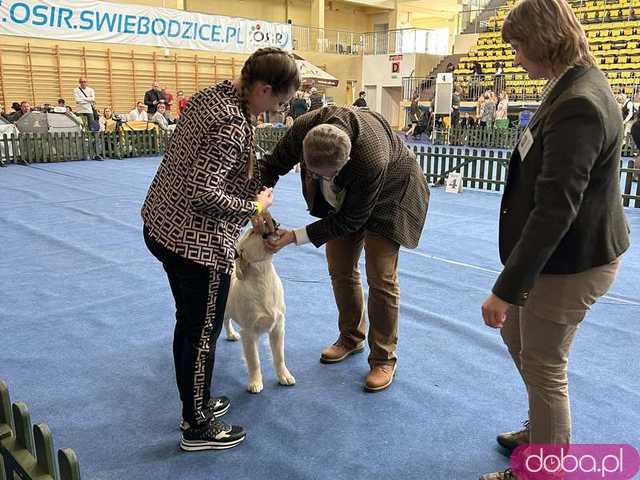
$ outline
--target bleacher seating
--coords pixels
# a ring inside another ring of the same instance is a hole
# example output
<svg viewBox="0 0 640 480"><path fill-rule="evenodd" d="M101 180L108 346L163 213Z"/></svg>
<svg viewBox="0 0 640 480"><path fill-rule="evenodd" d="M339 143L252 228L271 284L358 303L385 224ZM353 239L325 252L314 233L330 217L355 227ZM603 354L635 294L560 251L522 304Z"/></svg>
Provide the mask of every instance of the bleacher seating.
<svg viewBox="0 0 640 480"><path fill-rule="evenodd" d="M640 0L621 0L617 1L593 0L572 0L571 4L586 32L592 52L598 61L600 67L608 77L614 91L624 93L628 96L632 95L640 82L640 4ZM495 16L490 19L487 25L488 32L481 33L477 44L459 63L455 73L463 89L467 89L471 81L471 67L475 61L479 62L486 76L495 74L494 62L499 61L504 63L505 87L514 99L537 100L542 91L545 80L531 80L522 68L513 66L514 52L509 45L502 41L500 30L507 14L514 2L510 1L507 5L498 10Z"/></svg>

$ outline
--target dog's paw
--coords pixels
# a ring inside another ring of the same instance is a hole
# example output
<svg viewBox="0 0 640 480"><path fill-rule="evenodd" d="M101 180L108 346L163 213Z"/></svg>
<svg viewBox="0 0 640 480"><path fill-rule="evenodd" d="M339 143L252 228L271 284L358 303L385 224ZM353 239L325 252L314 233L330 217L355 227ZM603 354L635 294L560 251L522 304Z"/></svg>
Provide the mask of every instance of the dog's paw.
<svg viewBox="0 0 640 480"><path fill-rule="evenodd" d="M294 377L289 371L285 369L284 371L279 374L278 375L279 383L282 385L287 386L291 386L295 385L296 381Z"/></svg>
<svg viewBox="0 0 640 480"><path fill-rule="evenodd" d="M240 340L240 334L234 331L232 332L228 332L226 338L227 341L234 342Z"/></svg>
<svg viewBox="0 0 640 480"><path fill-rule="evenodd" d="M263 384L261 380L251 381L247 386L247 391L255 394L260 393L263 389Z"/></svg>

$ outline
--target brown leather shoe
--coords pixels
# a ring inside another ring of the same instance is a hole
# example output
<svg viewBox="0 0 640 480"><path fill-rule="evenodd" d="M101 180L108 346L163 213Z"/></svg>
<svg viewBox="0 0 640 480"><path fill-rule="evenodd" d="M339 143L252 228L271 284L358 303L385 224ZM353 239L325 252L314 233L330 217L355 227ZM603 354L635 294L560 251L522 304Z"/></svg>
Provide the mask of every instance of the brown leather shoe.
<svg viewBox="0 0 640 480"><path fill-rule="evenodd" d="M509 450L513 450L519 446L529 443L529 424L528 420L522 423L524 428L518 431L508 432L502 433L497 436L497 443L504 448Z"/></svg>
<svg viewBox="0 0 640 480"><path fill-rule="evenodd" d="M369 392L374 392L386 389L393 381L396 369L396 365L382 364L375 364L367 376L365 383L364 389Z"/></svg>
<svg viewBox="0 0 640 480"><path fill-rule="evenodd" d="M320 362L326 364L337 363L342 361L351 354L359 353L364 350L364 342L361 342L354 347L346 346L341 337L334 344L324 349L321 353Z"/></svg>

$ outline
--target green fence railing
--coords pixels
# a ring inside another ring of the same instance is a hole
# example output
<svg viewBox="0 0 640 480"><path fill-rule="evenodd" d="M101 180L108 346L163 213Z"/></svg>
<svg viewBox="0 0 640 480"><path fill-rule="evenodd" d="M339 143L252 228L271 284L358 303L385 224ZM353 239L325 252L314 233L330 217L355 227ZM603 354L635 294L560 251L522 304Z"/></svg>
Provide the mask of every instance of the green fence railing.
<svg viewBox="0 0 640 480"><path fill-rule="evenodd" d="M511 151L491 148L482 148L431 145L427 146L413 146L413 150L420 165L428 181L434 184L443 184L448 174L452 172L458 172L462 173L463 187L493 191L501 191L506 182ZM625 207L640 208L640 179L640 169L634 167L634 160L622 158L620 162L620 181L622 202Z"/></svg>
<svg viewBox="0 0 640 480"><path fill-rule="evenodd" d="M100 132L57 133L37 134L29 133L5 135L0 136L0 164L25 164L113 158L122 158L146 156L163 154L170 140L170 134L153 130L135 131L105 133Z"/></svg>
<svg viewBox="0 0 640 480"><path fill-rule="evenodd" d="M261 147L264 152L272 152L279 140L285 135L288 130L287 128L266 128L256 128L254 140L256 144Z"/></svg>
<svg viewBox="0 0 640 480"><path fill-rule="evenodd" d="M53 438L49 428L44 422L32 426L30 414L26 405L21 402L11 403L7 385L4 381L0 380L0 479L12 480L16 479L25 480L81 480L80 471L78 462L75 452L70 449L60 449L55 456Z"/></svg>
<svg viewBox="0 0 640 480"><path fill-rule="evenodd" d="M469 127L456 127L454 128L435 130L433 145L446 145L476 147L503 149L514 149L524 129L519 128ZM633 157L638 155L639 151L630 135L623 139L622 154L623 157Z"/></svg>
<svg viewBox="0 0 640 480"><path fill-rule="evenodd" d="M434 183L443 183L446 176L453 171L461 171L464 180L463 187L500 191L506 180L506 174L511 153L522 130L517 129L467 128L455 128L435 134L435 145L412 147L428 180ZM150 130L114 133L38 134L5 135L0 138L0 162L24 164L88 159L123 158L162 155L171 141L171 134ZM634 168L630 157L636 154L637 150L632 142L625 142L621 164L621 178L622 200L625 206L640 208L639 186L634 176L640 175L640 170ZM255 143L259 154L271 152L277 143L288 131L284 128L257 128L255 135Z"/></svg>
<svg viewBox="0 0 640 480"><path fill-rule="evenodd" d="M24 133L17 135L13 134L0 136L0 165L42 163L111 158L120 159L125 158L162 155L166 150L170 142L171 132L148 130L144 131L126 131L106 133L102 132L59 133L37 134ZM270 152L287 130L274 128L260 128L256 130L255 142L266 152Z"/></svg>

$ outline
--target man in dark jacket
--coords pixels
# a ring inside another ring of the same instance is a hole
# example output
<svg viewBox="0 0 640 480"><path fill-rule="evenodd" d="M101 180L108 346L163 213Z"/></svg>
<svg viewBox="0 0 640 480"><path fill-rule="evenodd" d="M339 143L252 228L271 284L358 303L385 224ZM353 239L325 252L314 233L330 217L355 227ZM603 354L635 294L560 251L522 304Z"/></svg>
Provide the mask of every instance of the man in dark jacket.
<svg viewBox="0 0 640 480"><path fill-rule="evenodd" d="M367 391L383 390L391 384L395 372L399 305L399 290L397 271L399 247L414 248L418 245L427 213L429 192L424 175L413 154L379 113L342 107L327 107L301 116L261 165L261 177L265 186L272 186L300 161L303 193L311 214L321 220L293 231L283 231L280 241L270 243L275 251L291 243L299 245L310 242L319 247L326 243L326 256L339 315L339 339L321 353L322 363L336 363L364 349L366 318L358 263L363 247L366 253L366 268L369 287L368 313L370 326L368 334L370 371L364 384Z"/></svg>
<svg viewBox="0 0 640 480"><path fill-rule="evenodd" d="M149 117L154 114L157 110L157 105L163 100L166 104L166 99L161 89L160 85L158 81L154 81L152 88L146 92L144 98L144 102L147 107L147 112Z"/></svg>
<svg viewBox="0 0 640 480"><path fill-rule="evenodd" d="M360 91L359 93L359 97L353 104L353 106L360 108L365 108L367 107L366 96L366 92L364 91Z"/></svg>
<svg viewBox="0 0 640 480"><path fill-rule="evenodd" d="M323 107L324 105L323 95L317 91L318 90L314 87L310 89L310 93L309 102L310 102L309 111L316 110Z"/></svg>

